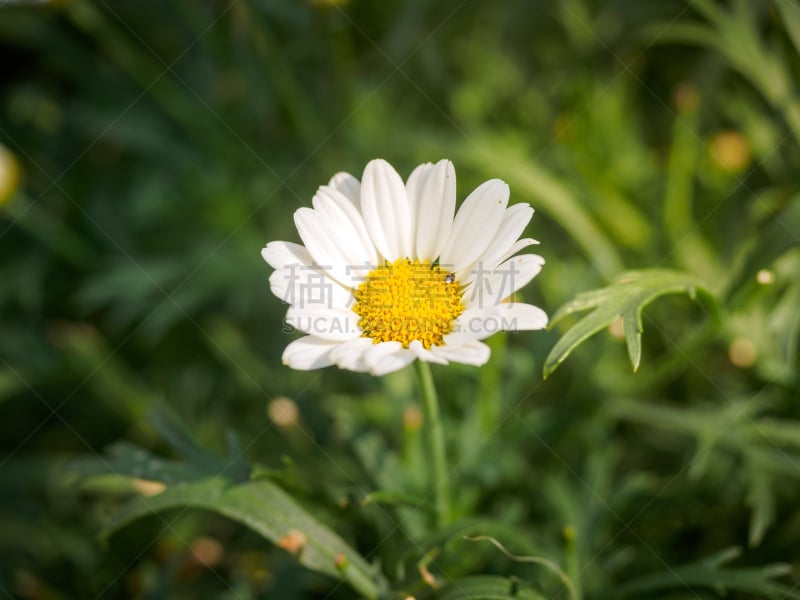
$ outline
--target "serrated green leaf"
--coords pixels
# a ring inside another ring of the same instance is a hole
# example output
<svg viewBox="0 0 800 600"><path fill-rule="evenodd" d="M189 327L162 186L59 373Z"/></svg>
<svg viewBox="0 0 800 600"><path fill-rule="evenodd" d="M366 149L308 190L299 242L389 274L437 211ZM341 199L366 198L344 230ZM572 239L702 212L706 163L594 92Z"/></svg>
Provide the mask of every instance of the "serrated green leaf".
<svg viewBox="0 0 800 600"><path fill-rule="evenodd" d="M800 118L798 114L798 100L794 93L791 73L783 54L775 50L762 35L759 15L754 10L754 2L738 1L728 10L723 4L704 0L695 0L694 5L707 19L711 27L680 21L668 24L663 30L652 28L660 43L682 42L712 49L726 57L733 68L750 81L775 108L782 112L795 137L800 140ZM789 35L793 43L797 43L794 19L786 19L789 11L797 8L788 1L784 7L779 6Z"/></svg>
<svg viewBox="0 0 800 600"><path fill-rule="evenodd" d="M695 588L710 588L721 594L731 591L739 591L753 594L757 597L769 598L794 599L800 598L800 594L791 588L773 581L777 578L785 575L791 571L791 566L784 564L774 564L751 568L730 568L724 566L740 555L739 548L728 548L716 554L688 564L670 568L666 571L645 575L614 589L614 597L635 596L639 597L646 592L669 589L691 590Z"/></svg>
<svg viewBox="0 0 800 600"><path fill-rule="evenodd" d="M641 356L642 311L649 304L659 297L668 294L687 293L693 300L699 290L709 299L715 299L697 278L687 273L660 269L630 271L623 274L607 287L579 294L576 298L560 308L552 318L551 327L568 315L591 309L595 309L573 326L556 344L545 361L544 376L549 376L570 354L581 343L621 317L623 322L629 357L634 371L638 369Z"/></svg>
<svg viewBox="0 0 800 600"><path fill-rule="evenodd" d="M442 600L544 600L543 596L529 589L524 589L518 581L503 576L474 576L457 579L446 586L438 599Z"/></svg>
<svg viewBox="0 0 800 600"><path fill-rule="evenodd" d="M797 466L800 462L800 458L792 449L800 446L800 426L789 420L757 417L766 405L751 398L721 406L715 405L688 408L683 406L676 408L646 404L641 402L617 399L607 403L606 408L614 417L695 437L697 452L688 464L688 473L691 479L699 479L719 462L720 452L739 456L745 468L737 468L734 477L740 478L747 491L746 502L751 508L748 543L751 548L760 544L768 527L775 521L776 503L774 492L778 485L787 486L787 481L800 476Z"/></svg>
<svg viewBox="0 0 800 600"><path fill-rule="evenodd" d="M275 544L290 534L300 534L304 540L296 558L307 568L345 581L366 598L377 598L385 585L381 577L362 556L333 531L316 519L282 489L268 481L262 480L241 484L233 484L220 478L211 478L191 483L179 484L168 488L161 494L147 498L139 498L113 517L110 523L103 529L101 536L105 537L140 518L164 510L197 508L216 512L244 524Z"/></svg>

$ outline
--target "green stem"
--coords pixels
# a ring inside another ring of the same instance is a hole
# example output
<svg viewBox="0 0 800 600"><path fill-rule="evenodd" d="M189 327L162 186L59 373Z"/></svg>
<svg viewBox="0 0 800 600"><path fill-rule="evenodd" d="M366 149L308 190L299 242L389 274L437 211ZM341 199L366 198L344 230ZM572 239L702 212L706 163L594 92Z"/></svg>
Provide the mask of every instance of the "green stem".
<svg viewBox="0 0 800 600"><path fill-rule="evenodd" d="M477 413L479 421L478 436L482 439L493 432L497 425L503 405L500 399L502 384L502 367L505 363L505 353L507 342L507 332L502 332L491 337L487 342L491 349L491 353L495 360L486 365L481 374L481 384L478 391L477 406Z"/></svg>
<svg viewBox="0 0 800 600"><path fill-rule="evenodd" d="M571 596L574 600L581 600L583 593L581 583L581 576L582 570L580 564L580 558L576 539L577 533L574 527L570 525L564 529L564 535L566 544L567 560L566 569L569 580L571 584L569 587Z"/></svg>
<svg viewBox="0 0 800 600"><path fill-rule="evenodd" d="M432 486L435 499L435 504L437 523L439 527L444 526L449 521L450 511L449 474L447 467L445 444L442 423L440 417L438 399L429 364L422 361L416 361L418 375L425 408L426 428L429 438L430 447L433 457L433 479Z"/></svg>

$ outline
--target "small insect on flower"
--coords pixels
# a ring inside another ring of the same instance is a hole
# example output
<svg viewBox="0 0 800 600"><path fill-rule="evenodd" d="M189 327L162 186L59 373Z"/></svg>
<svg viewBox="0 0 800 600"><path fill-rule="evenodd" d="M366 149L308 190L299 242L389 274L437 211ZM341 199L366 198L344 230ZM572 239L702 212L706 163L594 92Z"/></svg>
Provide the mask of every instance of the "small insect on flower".
<svg viewBox="0 0 800 600"><path fill-rule="evenodd" d="M545 260L537 254L517 254L537 241L520 237L533 215L533 209L523 202L509 206L510 187L499 179L488 180L470 194L456 213L456 178L453 164L447 160L419 165L405 182L386 160L373 160L366 166L361 181L348 173L339 173L316 191L311 206L298 209L293 216L303 245L289 242L270 242L261 254L276 271L270 276L271 291L290 305L284 322L308 335L290 343L283 355L283 362L294 369L315 369L331 365L380 376L402 368L416 360L444 364L451 362L480 365L488 361L490 349L482 340L499 331L539 330L547 326L547 315L535 305L507 301L540 272Z"/></svg>

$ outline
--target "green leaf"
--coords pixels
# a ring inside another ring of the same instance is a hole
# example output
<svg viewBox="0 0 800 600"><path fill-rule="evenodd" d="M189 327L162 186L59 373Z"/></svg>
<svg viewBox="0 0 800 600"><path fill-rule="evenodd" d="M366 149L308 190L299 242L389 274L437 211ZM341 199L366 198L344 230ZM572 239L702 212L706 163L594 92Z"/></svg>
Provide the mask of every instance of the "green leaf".
<svg viewBox="0 0 800 600"><path fill-rule="evenodd" d="M775 501L771 486L772 478L767 470L755 459L759 455L751 452L746 463L747 477L749 485L749 492L747 496L747 503L752 507L748 537L748 543L750 547L758 546L762 541L768 527L773 523L775 515Z"/></svg>
<svg viewBox="0 0 800 600"><path fill-rule="evenodd" d="M218 456L205 448L199 443L181 418L172 408L165 404L159 403L154 406L149 415L155 429L172 448L187 460L190 465L207 474L224 474L226 478L244 482L250 478L250 468L244 461L240 451L235 450L237 443L231 444L232 440L229 435L228 444L233 450L229 459Z"/></svg>
<svg viewBox="0 0 800 600"><path fill-rule="evenodd" d="M453 581L445 587L438 599L443 600L544 600L543 596L531 590L521 588L520 583L513 579L497 576L484 576L480 575L461 578Z"/></svg>
<svg viewBox="0 0 800 600"><path fill-rule="evenodd" d="M688 43L712 49L726 57L733 68L750 81L753 85L774 107L782 112L796 139L800 140L800 103L793 89L793 77L783 54L775 49L762 34L761 18L753 9L755 3L744 1L735 2L730 10L723 9L721 4L710 0L695 0L694 7L707 17L710 27L680 20L668 23L664 29L652 28L661 43ZM781 2L778 7L793 43L797 45L797 19L790 13L797 7L789 2Z"/></svg>
<svg viewBox="0 0 800 600"><path fill-rule="evenodd" d="M0 9L17 7L26 8L30 8L50 5L51 4L55 5L58 3L54 0L5 0L0 3Z"/></svg>
<svg viewBox="0 0 800 600"><path fill-rule="evenodd" d="M772 0L778 10L788 35L794 46L796 51L800 54L800 9L794 0Z"/></svg>
<svg viewBox="0 0 800 600"><path fill-rule="evenodd" d="M742 241L747 249L741 265L732 276L728 285L729 294L738 294L747 289L748 283L753 287L757 272L766 267L781 271L781 266L787 270L788 280L794 279L791 273L796 272L797 267L793 265L792 250L798 247L797 231L800 231L800 195L794 193L780 209L770 213L758 227L754 229L749 239ZM734 303L738 299L734 296Z"/></svg>
<svg viewBox="0 0 800 600"><path fill-rule="evenodd" d="M107 457L91 456L78 459L71 462L68 467L69 472L80 477L86 477L111 474L163 482L170 485L203 479L215 473L204 471L193 465L185 463L162 458L132 444L125 442L119 442L109 448Z"/></svg>
<svg viewBox="0 0 800 600"><path fill-rule="evenodd" d="M578 345L621 317L623 322L629 357L634 371L638 369L641 357L642 310L660 296L678 293L687 293L693 300L700 291L709 299L715 302L714 297L695 276L683 272L660 269L625 272L609 286L579 294L576 298L560 308L551 320L551 327L568 315L591 309L595 309L573 326L556 344L545 361L544 376L549 376L569 355Z"/></svg>
<svg viewBox="0 0 800 600"><path fill-rule="evenodd" d="M488 541L493 545L508 558L516 562L535 564L543 567L559 578L567 590L571 600L578 600L580 596L574 582L556 563L551 560L541 556L523 556L515 555L510 552L496 539L489 536L478 536L471 538L466 538L470 541Z"/></svg>
<svg viewBox="0 0 800 600"><path fill-rule="evenodd" d="M702 234L700 228L696 226L694 216L694 192L701 146L699 110L695 107L685 107L675 119L673 126L673 139L669 157L664 204L664 223L673 245L673 252L679 265L705 280L710 287L716 287L727 269L721 268L714 250Z"/></svg>
<svg viewBox="0 0 800 600"><path fill-rule="evenodd" d="M165 404L159 403L154 406L150 413L149 417L158 433L172 448L183 456L187 461L199 464L212 464L222 460L203 447L195 438L181 418L172 408Z"/></svg>
<svg viewBox="0 0 800 600"><path fill-rule="evenodd" d="M757 597L789 599L799 599L800 594L789 587L775 582L774 579L785 575L791 571L791 566L784 564L775 564L752 568L726 568L725 565L739 556L740 552L739 548L728 548L714 555L685 565L669 568L668 571L645 575L614 589L614 597L633 596L641 597L642 593L668 589L678 589L684 592L696 588L710 588L721 594L730 591L738 591L753 594Z"/></svg>
<svg viewBox="0 0 800 600"><path fill-rule="evenodd" d="M234 434L229 432L227 436L229 459L218 456L202 447L177 414L165 405L156 405L150 415L155 428L177 452L188 460L184 462L163 458L135 445L122 441L111 446L106 456L89 456L70 461L68 472L82 478L100 475L116 475L158 481L171 485L205 479L212 476L223 476L228 480L240 482L249 480L251 470L242 457L242 451Z"/></svg>
<svg viewBox="0 0 800 600"><path fill-rule="evenodd" d="M163 510L197 508L214 511L245 525L276 544L288 535L300 536L304 541L296 554L299 562L309 569L343 580L366 598L377 598L385 586L381 577L362 556L333 531L312 516L281 488L266 480L262 480L236 485L219 478L211 478L192 483L179 484L168 488L161 494L147 498L139 498L113 517L110 523L103 529L101 536L105 537L138 519Z"/></svg>
<svg viewBox="0 0 800 600"><path fill-rule="evenodd" d="M419 498L398 491L390 490L376 490L364 496L361 501L363 505L373 503L378 504L410 507L417 511L429 512L426 506L421 504Z"/></svg>
<svg viewBox="0 0 800 600"><path fill-rule="evenodd" d="M452 523L442 528L437 529L421 540L420 545L424 548L431 548L444 545L456 540L463 541L472 536L488 535L504 540L508 543L513 544L515 548L530 554L540 553L544 550L533 542L530 533L498 519L484 518L467 518Z"/></svg>
<svg viewBox="0 0 800 600"><path fill-rule="evenodd" d="M697 453L688 464L689 478L697 479L707 474L712 467L720 464L722 455L737 456L736 468L726 475L747 489L745 501L751 510L748 539L749 547L756 547L761 543L768 528L774 523L776 516L776 503L775 490L792 484L791 480L800 477L797 467L800 458L792 449L800 446L800 425L791 420L757 416L768 406L768 401L749 398L721 405L716 404L694 407L668 407L615 398L606 403L605 408L613 417L668 431L693 436L696 440Z"/></svg>

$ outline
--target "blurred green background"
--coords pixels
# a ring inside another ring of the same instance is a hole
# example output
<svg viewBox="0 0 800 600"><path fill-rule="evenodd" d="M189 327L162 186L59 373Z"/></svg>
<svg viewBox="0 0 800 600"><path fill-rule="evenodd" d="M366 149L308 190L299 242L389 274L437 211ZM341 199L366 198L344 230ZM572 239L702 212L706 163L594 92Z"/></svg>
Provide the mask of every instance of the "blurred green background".
<svg viewBox="0 0 800 600"><path fill-rule="evenodd" d="M478 572L532 581L550 598L569 597L556 578L462 535L492 534L513 552L548 557L568 571L583 598L617 598L800 597L800 453L798 339L800 328L800 89L800 6L792 0L501 1L231 0L0 0L0 564L0 598L351 598L352 590L302 568L290 554L235 523L207 512L163 513L99 540L108 516L134 496L159 490L140 478L97 476L136 445L163 459L178 459L169 432L190 435L216 456L208 471L234 477L257 466L382 569L393 591L438 598L419 573L420 560L441 583ZM495 336L488 366L434 368L444 406L460 528L434 534L398 497L424 498L427 463L419 436L418 395L410 368L381 380L344 371L294 372L280 364L281 351L293 337L281 330L285 306L270 294L260 250L271 239L298 241L291 217L335 171L359 172L371 158L386 157L405 177L417 163L449 158L456 164L460 199L485 178L499 177L511 184L512 200L529 202L538 210L526 234L540 240L547 267L521 295L551 313L581 292L605 286L626 269L678 268L705 282L707 297L665 296L645 311L643 364L633 374L618 325L585 342L544 382L543 360L571 322L546 332ZM362 501L377 489L388 490L385 506ZM278 408L297 407L297 419L285 424Z"/></svg>

